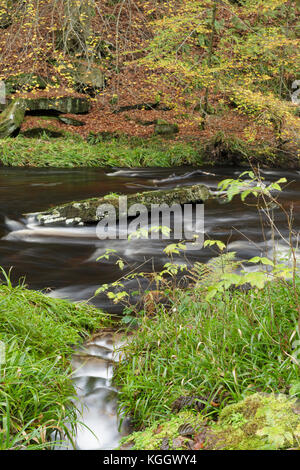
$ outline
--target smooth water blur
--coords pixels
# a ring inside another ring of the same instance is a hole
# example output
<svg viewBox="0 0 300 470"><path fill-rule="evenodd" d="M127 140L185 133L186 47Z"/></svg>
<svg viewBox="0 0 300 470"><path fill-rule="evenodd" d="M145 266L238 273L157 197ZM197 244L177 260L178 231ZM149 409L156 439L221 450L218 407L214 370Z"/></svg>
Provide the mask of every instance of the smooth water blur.
<svg viewBox="0 0 300 470"><path fill-rule="evenodd" d="M91 298L99 285L113 281L121 276L114 259L96 262L96 258L102 255L107 248L112 248L132 266L138 267L143 263L143 269L151 269L153 261L158 269L168 260L162 251L167 242L156 240L110 240L102 241L97 238L95 227L37 227L24 217L24 213L41 211L58 204L95 196L102 196L110 192L123 193L127 194L152 188L167 188L198 183L207 184L212 190L216 189L218 182L229 177L236 177L244 170L229 168L207 169L206 171L217 176L201 175L194 169L182 167L178 169L145 168L132 170L74 169L48 169L0 168L0 265L7 269L13 266L12 277L15 282L21 277L25 275L27 285L34 289L50 289L53 296L78 300ZM209 238L223 240L228 246L228 250L237 251L239 258L247 258L271 250L272 246L270 227L265 227L265 235L262 234L261 222L255 205L242 204L238 197L230 204L220 204L216 201L208 201L205 205L205 232ZM280 197L287 210L292 202L294 206L294 227L299 231L300 221L300 173L269 170L262 173L268 183L285 176L290 183ZM286 218L280 210L274 211L276 225L285 236L288 232ZM203 249L189 254L191 260L207 261L213 254L210 249ZM97 306L112 310L104 295L92 300Z"/></svg>

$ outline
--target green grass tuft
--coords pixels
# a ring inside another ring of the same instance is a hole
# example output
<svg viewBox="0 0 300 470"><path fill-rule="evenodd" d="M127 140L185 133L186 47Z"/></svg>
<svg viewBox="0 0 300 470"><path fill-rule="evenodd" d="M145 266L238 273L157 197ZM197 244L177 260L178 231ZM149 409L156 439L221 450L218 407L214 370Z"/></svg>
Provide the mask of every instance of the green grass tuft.
<svg viewBox="0 0 300 470"><path fill-rule="evenodd" d="M72 304L66 301L53 299L37 292L28 290L22 285L13 288L8 280L7 285L0 285L0 341L5 354L5 360L0 361L0 449L20 449L25 448L36 449L49 447L49 437L53 430L70 433L70 437L74 436L77 421L75 405L72 401L75 395L71 379L70 357L73 351L73 346L81 342L90 332L110 323L109 317L105 315L95 308L84 303ZM69 422L70 432L65 426Z"/></svg>

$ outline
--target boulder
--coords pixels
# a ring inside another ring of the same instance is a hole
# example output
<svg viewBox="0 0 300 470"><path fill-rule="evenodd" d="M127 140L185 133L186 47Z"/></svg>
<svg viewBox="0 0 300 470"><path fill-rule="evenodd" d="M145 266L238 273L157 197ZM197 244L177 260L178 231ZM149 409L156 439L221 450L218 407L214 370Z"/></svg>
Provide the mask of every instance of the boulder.
<svg viewBox="0 0 300 470"><path fill-rule="evenodd" d="M81 97L65 96L60 97L51 97L27 98L25 99L27 110L30 112L38 112L45 113L49 112L61 114L85 114L89 112L91 106L90 102L87 98Z"/></svg>
<svg viewBox="0 0 300 470"><path fill-rule="evenodd" d="M7 94L10 94L20 90L25 91L32 91L33 89L37 89L44 90L49 84L53 84L54 82L45 77L36 74L26 73L22 73L17 75L8 77L5 81Z"/></svg>
<svg viewBox="0 0 300 470"><path fill-rule="evenodd" d="M19 99L12 102L0 115L0 138L4 138L13 135L20 128L24 118L25 114L25 105L23 100Z"/></svg>
<svg viewBox="0 0 300 470"><path fill-rule="evenodd" d="M103 73L100 67L94 64L87 64L86 62L78 60L74 60L71 64L66 64L64 69L62 69L63 73L71 78L74 83L74 87L78 92L87 94L94 95L94 93L103 89L105 85L105 78Z"/></svg>
<svg viewBox="0 0 300 470"><path fill-rule="evenodd" d="M179 128L177 124L168 123L164 121L158 121L155 126L154 133L155 135L170 136L171 136L179 132Z"/></svg>
<svg viewBox="0 0 300 470"><path fill-rule="evenodd" d="M52 208L50 210L36 214L34 214L41 225L57 224L76 225L82 225L86 223L96 223L104 218L106 215L98 210L99 206L110 204L115 208L117 219L119 216L119 195L108 195L100 198L92 198L80 201L68 203ZM164 203L170 206L173 204L181 204L201 202L206 201L210 196L210 192L206 186L200 184L196 185L165 190L146 191L142 193L131 194L127 196L127 208L136 203L143 204L150 211L152 204L160 204Z"/></svg>

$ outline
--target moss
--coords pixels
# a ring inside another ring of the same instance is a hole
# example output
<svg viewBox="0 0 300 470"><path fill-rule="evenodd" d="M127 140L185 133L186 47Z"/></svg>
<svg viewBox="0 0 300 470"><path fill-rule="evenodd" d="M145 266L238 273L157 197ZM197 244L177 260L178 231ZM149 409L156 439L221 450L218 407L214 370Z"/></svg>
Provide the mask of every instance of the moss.
<svg viewBox="0 0 300 470"><path fill-rule="evenodd" d="M218 423L212 430L208 445L209 448L230 449L234 450L275 449L283 449L299 445L300 429L300 418L297 409L296 399L291 399L283 395L273 395L256 394L248 397L239 403L227 406L221 413Z"/></svg>
<svg viewBox="0 0 300 470"><path fill-rule="evenodd" d="M211 450L272 450L299 447L300 433L300 406L296 399L293 399L281 394L261 394L257 393L246 398L238 403L226 406L221 412L217 423L206 424L202 415L189 412L184 412L171 416L167 421L155 423L144 431L134 433L122 440L122 445L126 447L130 442L133 449L139 450L144 449L161 449L162 439L167 438L171 449L179 435L179 426L187 422L193 425L196 433L205 429L205 441L204 448ZM186 450L189 440L181 442L181 447Z"/></svg>
<svg viewBox="0 0 300 470"><path fill-rule="evenodd" d="M60 131L59 129L48 127L34 127L21 132L22 135L27 138L59 138L64 136L64 132Z"/></svg>
<svg viewBox="0 0 300 470"><path fill-rule="evenodd" d="M168 440L168 445L170 449L182 449L186 448L185 442L186 443L191 439L187 438L182 440L182 445L177 446L175 441L180 435L179 428L187 423L194 427L196 433L200 429L204 419L200 416L190 411L185 412L182 412L177 415L172 415L167 421L157 422L143 431L133 433L123 439L122 439L120 447L122 449L130 446L131 450L141 450L145 449L150 450L156 450L161 449L162 441Z"/></svg>
<svg viewBox="0 0 300 470"><path fill-rule="evenodd" d="M114 194L98 198L92 198L81 201L68 203L54 208L48 211L37 214L38 221L43 224L59 222L64 222L69 219L73 219L76 222L93 223L104 218L106 212L100 213L98 208L102 205L111 204L116 210L116 217L119 217L119 198ZM176 204L194 203L200 201L205 201L210 197L210 193L206 186L200 184L187 187L177 188L169 190L147 191L140 193L129 195L127 201L128 208L135 204L143 204L150 211L152 204L160 204L164 203L169 205Z"/></svg>
<svg viewBox="0 0 300 470"><path fill-rule="evenodd" d="M21 100L16 100L11 102L11 104L4 110L0 116L0 138L11 136L18 129L19 129L23 121L25 113L25 109L24 104Z"/></svg>
<svg viewBox="0 0 300 470"><path fill-rule="evenodd" d="M90 102L87 98L81 97L65 96L55 98L57 97L50 97L28 98L25 100L26 106L29 111L54 111L58 113L69 114L84 114L89 112L91 106Z"/></svg>
<svg viewBox="0 0 300 470"><path fill-rule="evenodd" d="M175 134L179 132L179 128L177 124L168 123L168 122L162 120L158 120L155 126L155 130L154 131L155 135L159 135L170 136Z"/></svg>

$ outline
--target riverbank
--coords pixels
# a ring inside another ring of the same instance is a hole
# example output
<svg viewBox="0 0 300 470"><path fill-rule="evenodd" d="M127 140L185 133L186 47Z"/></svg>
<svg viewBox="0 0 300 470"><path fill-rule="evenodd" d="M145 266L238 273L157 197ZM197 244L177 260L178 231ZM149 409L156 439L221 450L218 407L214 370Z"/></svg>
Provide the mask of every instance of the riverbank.
<svg viewBox="0 0 300 470"><path fill-rule="evenodd" d="M75 390L72 384L70 360L74 346L83 341L91 332L110 324L110 318L97 309L85 303L70 303L66 301L53 299L39 292L28 290L21 284L14 288L7 277L7 284L0 284L0 334L1 346L0 379L6 377L0 387L0 449L42 449L50 447L49 441L52 433L56 430L61 436L66 432L72 443L78 419L74 402Z"/></svg>
<svg viewBox="0 0 300 470"><path fill-rule="evenodd" d="M288 149L279 149L271 142L251 144L234 136L227 136L221 132L208 139L202 140L175 140L158 137L147 138L131 137L122 134L106 136L102 134L86 140L79 136L68 134L60 138L49 138L45 136L38 138L28 138L20 135L15 138L0 139L0 165L5 166L36 167L125 167L129 168L138 167L169 167L187 165L198 166L207 165L211 166L230 165L250 166L252 164L267 168L300 168L299 159L296 152Z"/></svg>

